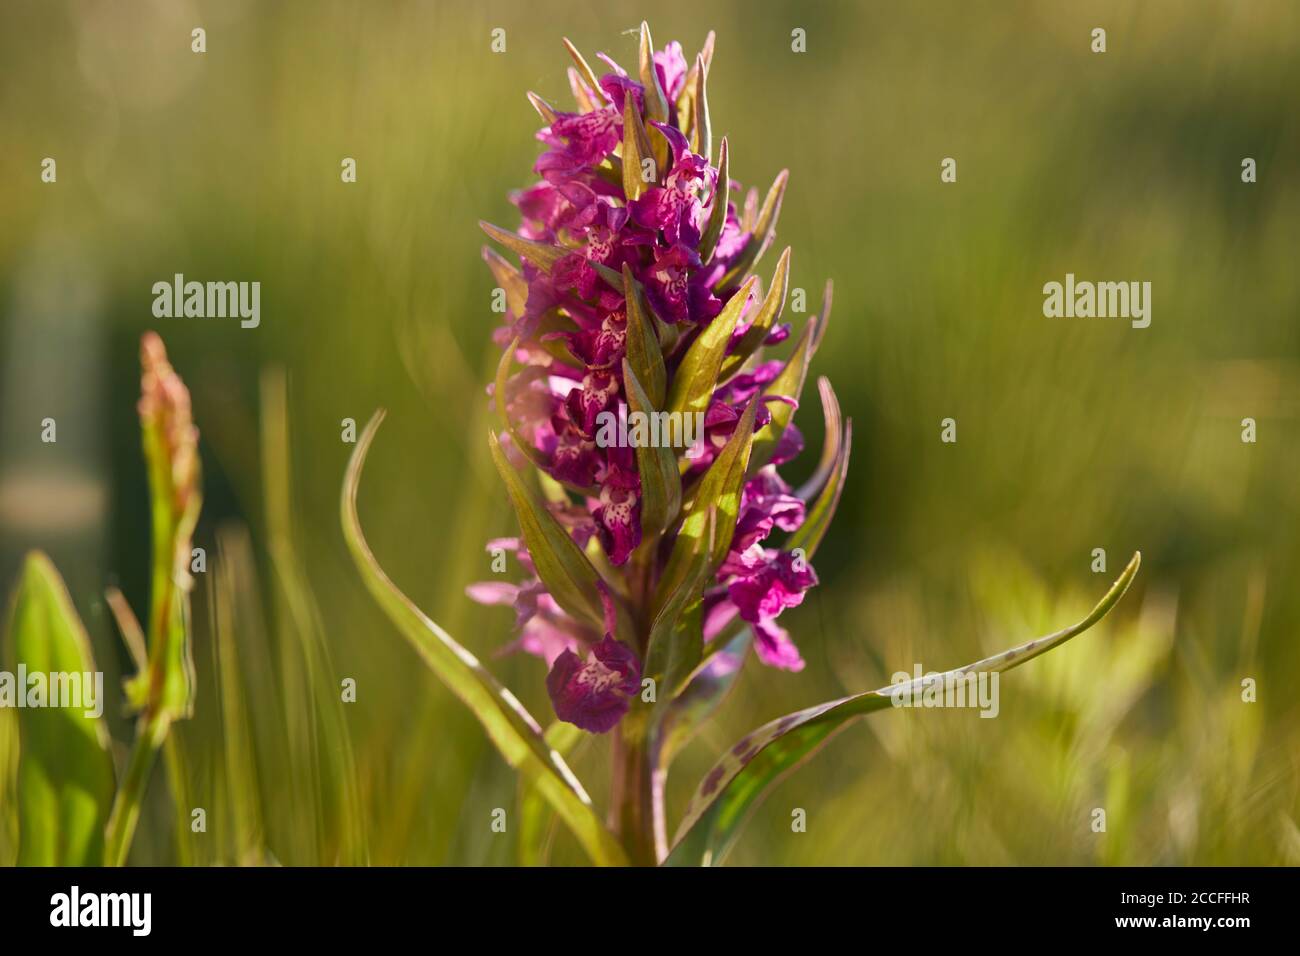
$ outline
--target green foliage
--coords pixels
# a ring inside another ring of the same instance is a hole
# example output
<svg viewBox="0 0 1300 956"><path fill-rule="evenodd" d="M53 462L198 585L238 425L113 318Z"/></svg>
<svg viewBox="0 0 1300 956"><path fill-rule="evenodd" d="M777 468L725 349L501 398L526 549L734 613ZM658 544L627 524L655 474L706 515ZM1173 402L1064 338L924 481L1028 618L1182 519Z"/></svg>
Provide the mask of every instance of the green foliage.
<svg viewBox="0 0 1300 956"><path fill-rule="evenodd" d="M716 388L725 355L740 316L757 281L757 277L751 277L690 345L675 374L667 405L668 412L685 414L704 413Z"/></svg>
<svg viewBox="0 0 1300 956"><path fill-rule="evenodd" d="M78 866L102 864L104 854L104 831L114 791L114 770L107 731L99 714L88 715L83 706L55 707L47 697L45 705L17 710L20 753L17 772L17 798L20 824L18 864L40 866ZM12 596L7 617L8 669L14 674L21 665L28 674L75 676L79 684L97 672L88 637L57 570L43 553L29 554L20 579ZM17 693L27 694L27 687L16 687Z"/></svg>
<svg viewBox="0 0 1300 956"><path fill-rule="evenodd" d="M894 685L822 704L776 719L750 733L723 755L701 784L687 810L667 861L669 865L714 865L722 862L734 843L745 820L776 782L803 762L854 719L891 707L891 695L900 689ZM1070 640L1099 622L1127 591L1140 565L1140 554L1135 554L1128 566L1087 617L1073 625L950 672L942 676L1001 672L1015 668ZM918 678L905 687L919 689L926 678Z"/></svg>
<svg viewBox="0 0 1300 956"><path fill-rule="evenodd" d="M532 493L506 458L494 433L489 433L489 443L494 463L506 486L520 523L524 540L538 575L558 604L577 619L587 622L599 631L603 631L604 614L599 587L602 578L551 512Z"/></svg>
<svg viewBox="0 0 1300 956"><path fill-rule="evenodd" d="M349 464L341 499L341 516L347 545L368 589L390 620L429 666L477 718L508 764L521 772L551 804L574 833L595 864L605 865L625 862L622 849L597 816L588 795L558 753L544 741L539 725L514 697L470 653L417 608L387 577L371 552L363 534L356 508L356 497L366 456L384 414L377 412L360 437ZM503 459L500 463L507 471L513 471Z"/></svg>

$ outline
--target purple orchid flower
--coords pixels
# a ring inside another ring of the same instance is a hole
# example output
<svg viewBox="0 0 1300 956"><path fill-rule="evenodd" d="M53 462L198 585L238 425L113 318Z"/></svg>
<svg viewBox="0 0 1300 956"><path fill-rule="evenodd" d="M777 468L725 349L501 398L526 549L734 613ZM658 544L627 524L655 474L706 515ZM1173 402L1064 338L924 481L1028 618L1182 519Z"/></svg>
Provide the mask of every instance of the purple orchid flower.
<svg viewBox="0 0 1300 956"><path fill-rule="evenodd" d="M640 666L633 652L610 635L591 646L585 660L567 648L557 656L547 678L547 686L557 717L594 733L603 733L613 728L627 713L631 698L640 691Z"/></svg>
<svg viewBox="0 0 1300 956"><path fill-rule="evenodd" d="M595 734L610 731L639 703L643 677L666 681L650 643L670 639L652 628L671 557L697 540L682 533L688 508L708 508L733 526L725 555L716 556L680 607L699 606L693 620L705 649L700 675L741 666L733 641L747 632L760 662L792 672L804 667L803 656L778 618L818 582L805 549L777 542L798 534L813 509L777 472L802 449L802 437L791 419L799 404L798 388L782 388L789 359L762 358L761 352L791 336L791 323L775 321L758 344L747 334L762 299L753 285L745 302L733 302L758 254L772 242L780 195L760 205L752 189L742 211L731 201L735 185L715 163L708 134L695 126L703 58L692 67L677 42L654 52L644 28L641 70L633 75L601 54L609 72L594 78L585 62L569 75L578 105L574 113L540 108L548 124L536 135L544 148L533 167L540 180L510 197L519 211L519 268L509 279L515 295L494 341L515 348L499 403L519 465L535 466L551 484L540 520L563 530L583 556L568 555L563 573L516 541L494 543L512 552L523 570L522 581L473 584L467 591L477 602L513 607L518 637L508 648L539 656L548 668L546 684L556 716ZM671 470L641 449L606 441L602 422L626 427L653 383L652 413L666 415L669 397L701 385L676 382L711 366L718 371L692 407L701 410L703 433L672 449ZM738 443L763 450L727 497L697 502L715 469ZM590 559L599 599L574 597L584 576L574 563ZM741 314L724 340L704 334L727 308ZM648 149L655 154L648 182L630 184ZM637 311L630 307L627 281L638 289ZM716 356L701 364L696 349L717 349ZM488 261L503 284L500 256ZM636 371L637 382L625 381L625 367Z"/></svg>

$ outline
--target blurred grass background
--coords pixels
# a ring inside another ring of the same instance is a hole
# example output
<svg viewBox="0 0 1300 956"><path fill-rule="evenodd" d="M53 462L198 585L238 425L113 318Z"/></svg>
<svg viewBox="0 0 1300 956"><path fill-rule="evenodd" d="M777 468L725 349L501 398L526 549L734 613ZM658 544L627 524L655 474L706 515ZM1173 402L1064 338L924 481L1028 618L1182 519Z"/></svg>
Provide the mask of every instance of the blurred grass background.
<svg viewBox="0 0 1300 956"><path fill-rule="evenodd" d="M709 28L719 32L709 89L714 130L731 138L733 179L763 188L783 166L792 172L777 239L795 247L791 285L808 289L810 311L826 276L836 280L835 312L815 370L830 377L856 429L849 487L816 567L823 585L785 619L810 665L796 676L750 667L713 725L678 762L669 795L674 815L715 755L757 724L806 704L887 683L894 670L949 667L1078 618L1137 548L1145 557L1136 588L1101 629L1005 678L999 719L939 711L882 714L848 731L757 811L731 860L738 863L1300 864L1300 650L1300 366L1299 9L1291 2L754 3L661 3L7 2L0 12L0 574L7 590L26 548L45 547L68 579L112 688L127 661L101 596L115 582L138 609L147 603L147 501L135 413L139 334L156 327L195 397L207 496L197 538L211 561L195 592L198 713L179 729L188 804L208 809L207 835L179 828L159 771L131 858L136 863L511 863L515 848L489 828L491 810L517 806L513 777L470 717L421 665L364 592L344 549L336 513L345 458L339 422L389 408L361 490L362 523L389 575L433 617L484 659L510 639L510 614L472 606L462 588L490 574L485 539L514 532L513 517L484 456L493 315L476 219L514 224L506 192L529 182L537 121L523 91L568 103L562 35L633 65L638 21L694 53ZM1152 281L1153 324L1043 318L1041 286L1069 271L1081 279ZM151 317L152 284L178 272L194 279L262 282L262 324ZM0 711L0 864L13 860L12 717ZM492 666L541 720L550 719L539 661L504 657ZM574 765L602 801L607 745L593 741ZM799 417L811 449L790 477L811 471L822 425L811 408ZM940 159L958 159L958 183L939 183ZM958 444L940 444L939 421L957 419ZM357 159L359 182L339 182L342 157ZM58 445L39 442L44 417L58 420ZM1089 52L1094 26L1108 29L1108 53ZM58 184L40 183L43 157L57 158ZM357 680L357 703L338 703L342 678ZM193 27L207 29L207 54L189 52ZM1240 442L1245 416L1259 421L1259 443ZM1091 832L1092 807L1107 808L1108 832ZM489 52L492 28L507 30L507 53ZM1258 161L1258 184L1240 182L1245 156ZM1258 681L1258 703L1241 703L1242 678ZM807 54L790 52L792 28L807 30ZM1109 574L1089 570L1096 547L1109 553ZM808 833L791 833L793 807L807 810ZM552 859L581 859L562 833ZM109 706L119 747L130 726Z"/></svg>

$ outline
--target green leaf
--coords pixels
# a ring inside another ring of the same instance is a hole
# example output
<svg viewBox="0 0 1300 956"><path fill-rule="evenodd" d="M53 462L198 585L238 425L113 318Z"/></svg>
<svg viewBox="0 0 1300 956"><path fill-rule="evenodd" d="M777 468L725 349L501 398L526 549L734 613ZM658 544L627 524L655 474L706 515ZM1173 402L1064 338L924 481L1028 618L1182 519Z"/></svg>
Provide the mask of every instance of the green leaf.
<svg viewBox="0 0 1300 956"><path fill-rule="evenodd" d="M764 725L742 739L718 761L692 797L666 863L670 865L713 865L721 862L734 844L743 823L776 783L856 718L891 707L891 696L904 688L920 690L926 677L901 685L892 685L874 691L820 704L788 715ZM1012 669L1071 639L1101 620L1125 593L1139 568L1141 553L1137 553L1104 597L1086 618L1071 626L945 674L941 678L966 674L993 673Z"/></svg>
<svg viewBox="0 0 1300 956"><path fill-rule="evenodd" d="M538 788L530 781L521 776L518 786L518 844L519 866L540 866L545 864L547 853L547 833L553 824L554 813ZM545 730L544 737L545 744L561 757L567 757L588 735L575 725L556 720Z"/></svg>
<svg viewBox="0 0 1300 956"><path fill-rule="evenodd" d="M554 124L558 116L553 108L545 99L530 90L527 94L527 98L544 122L548 125Z"/></svg>
<svg viewBox="0 0 1300 956"><path fill-rule="evenodd" d="M661 703L655 710L649 736L654 765L665 772L679 752L690 742L735 685L751 643L751 632L744 626L739 633L727 640L691 673L681 693Z"/></svg>
<svg viewBox="0 0 1300 956"><path fill-rule="evenodd" d="M707 70L711 64L716 38L714 31L709 31L699 55L688 71L676 102L675 107L678 119L678 128L689 138L693 129L693 107L697 85L697 77L702 68Z"/></svg>
<svg viewBox="0 0 1300 956"><path fill-rule="evenodd" d="M671 148L666 137L651 122L667 124L670 108L653 60L654 44L647 22L643 21L640 28L639 59L639 74L644 92L647 134L651 142L658 175L661 181L670 159Z"/></svg>
<svg viewBox="0 0 1300 956"><path fill-rule="evenodd" d="M732 297L720 313L705 327L691 344L677 369L668 403L668 411L682 414L705 413L717 384L719 372L734 330L758 279L752 276Z"/></svg>
<svg viewBox="0 0 1300 956"><path fill-rule="evenodd" d="M711 262L726 219L730 198L729 161L728 139L724 136L721 141L717 183L715 189L714 200L710 212L710 217L700 242L700 257L706 265Z"/></svg>
<svg viewBox="0 0 1300 956"><path fill-rule="evenodd" d="M626 96L624 100L622 154L622 171L624 192L628 201L633 201L641 197L650 185L643 177L642 165L645 158L650 157L654 162L657 180L659 167L639 112L636 106L634 97Z"/></svg>
<svg viewBox="0 0 1300 956"><path fill-rule="evenodd" d="M756 316L741 338L734 351L724 361L719 376L720 381L725 381L738 372L752 354L761 347L771 330L782 315L788 293L788 274L792 248L787 247L779 259L766 295Z"/></svg>
<svg viewBox="0 0 1300 956"><path fill-rule="evenodd" d="M522 257L527 259L540 269L549 274L557 261L569 254L569 250L559 246L528 239L481 220L478 224L488 236Z"/></svg>
<svg viewBox="0 0 1300 956"><path fill-rule="evenodd" d="M569 66L567 73L571 91L579 112L584 113L593 111L598 105L585 85L579 70Z"/></svg>
<svg viewBox="0 0 1300 956"><path fill-rule="evenodd" d="M823 460L812 477L796 491L797 496L806 501L816 493L817 499L808 507L804 522L785 542L782 549L790 553L800 548L806 561L812 559L831 524L845 484L851 447L851 420L842 426L838 402L828 380L823 377L819 381L826 421L826 440L823 451ZM747 628L745 622L737 616L711 642L703 659L706 664L710 656Z"/></svg>
<svg viewBox="0 0 1300 956"><path fill-rule="evenodd" d="M17 709L20 758L16 782L19 819L19 866L100 866L104 860L104 833L114 793L114 767L104 720L92 711L102 709L103 675L95 666L88 637L56 568L42 552L29 553L10 603L8 619L10 674L16 674L21 664L28 676L27 686L12 686L14 695L28 695L32 675L43 675L46 685L44 706ZM49 675L66 675L69 692L74 679L80 689L73 707L50 707L54 690ZM3 704L15 706L16 698Z"/></svg>
<svg viewBox="0 0 1300 956"><path fill-rule="evenodd" d="M640 27L639 60L639 70L640 80L644 90L645 107L648 119L664 123L668 122L668 104L654 64L653 55L655 49L648 24L643 20Z"/></svg>
<svg viewBox="0 0 1300 956"><path fill-rule="evenodd" d="M516 316L523 316L528 296L528 285L520 270L490 247L484 246L482 250L482 256L498 285L505 291L507 308Z"/></svg>
<svg viewBox="0 0 1300 956"><path fill-rule="evenodd" d="M592 267L608 286L616 292L622 292L623 287L620 273L605 265L591 259L587 259L587 264Z"/></svg>
<svg viewBox="0 0 1300 956"><path fill-rule="evenodd" d="M645 674L654 678L659 688L656 699L660 702L672 699L698 664L703 654L701 603L702 593L711 576L710 558L717 535L718 508L709 507L706 519L706 529L699 546L691 551L681 583L667 595L666 602L657 610L651 625L646 655Z"/></svg>
<svg viewBox="0 0 1300 956"><path fill-rule="evenodd" d="M829 316L831 287L828 282L822 313L807 322L785 367L763 392L765 396L783 396L799 402L809 365L819 343ZM754 474L770 460L795 413L796 407L784 402L773 402L769 404L772 419L756 438L750 465L750 475Z"/></svg>
<svg viewBox="0 0 1300 956"><path fill-rule="evenodd" d="M577 330L578 326L571 318L558 308L553 308L545 311L539 316L530 341L527 347L530 351L540 350L563 363L580 365L584 363L573 354L566 339L552 335L558 332L572 332Z"/></svg>
<svg viewBox="0 0 1300 956"><path fill-rule="evenodd" d="M809 560L815 553L831 523L845 484L851 448L851 419L844 426L842 438L835 442L835 454L828 478L816 500L807 510L803 524L791 534L785 545L787 551L802 549ZM828 424L827 447L831 447L831 413L828 405L827 420ZM824 396L829 392L833 401L833 393L826 382ZM834 414L838 416L838 405Z"/></svg>
<svg viewBox="0 0 1300 956"><path fill-rule="evenodd" d="M228 823L234 846L234 862L239 865L255 865L266 857L265 833L259 796L261 790L245 677L238 645L242 627L254 603L250 596L257 593L256 566L251 539L244 529L225 525L218 530L218 553L209 594L212 610L210 634L214 647L223 750L214 779L224 782L227 793ZM194 836L187 824L177 840L187 842ZM188 825L190 802L185 802L183 818Z"/></svg>
<svg viewBox="0 0 1300 956"><path fill-rule="evenodd" d="M565 529L525 485L505 456L494 433L489 431L489 441L492 458L505 484L518 518L526 546L539 576L555 600L565 611L602 632L604 617L599 588L600 576Z"/></svg>
<svg viewBox="0 0 1300 956"><path fill-rule="evenodd" d="M600 107L603 94L598 78L592 68L578 49L565 37L562 41L574 62L580 77L589 89L589 93L593 97L592 108Z"/></svg>
<svg viewBox="0 0 1300 956"><path fill-rule="evenodd" d="M356 508L356 496L366 455L384 415L381 410L371 419L352 453L342 490L341 515L345 541L366 586L392 622L451 691L473 712L507 762L526 776L554 808L575 835L593 862L599 865L622 865L627 861L624 852L597 815L589 796L562 758L544 740L539 725L510 693L483 667L475 657L420 611L393 583L378 564L363 535ZM493 440L493 455L513 474Z"/></svg>
<svg viewBox="0 0 1300 956"><path fill-rule="evenodd" d="M795 492L796 496L806 501L817 495L832 475L838 461L840 448L843 440L843 420L838 400L828 378L820 375L817 384L823 410L824 422L824 438L822 450L818 463L813 473Z"/></svg>
<svg viewBox="0 0 1300 956"><path fill-rule="evenodd" d="M776 225L788 180L788 170L782 170L777 176L766 197L756 220L752 236L731 267L716 286L720 289L729 288L737 282L756 264L775 238Z"/></svg>
<svg viewBox="0 0 1300 956"><path fill-rule="evenodd" d="M682 608L661 612L659 620L665 622L651 637L647 654L645 673L656 681L659 701L668 701L676 698L701 660L703 652L702 589L707 580L707 574L701 574L691 588L682 592L688 596Z"/></svg>
<svg viewBox="0 0 1300 956"><path fill-rule="evenodd" d="M646 304L642 289L633 276L630 267L625 263L622 267L622 285L626 306L626 355L654 410L662 409L665 398L667 376L663 357L652 314Z"/></svg>
<svg viewBox="0 0 1300 956"><path fill-rule="evenodd" d="M684 588L689 590L697 573L697 558L707 556L706 566L709 572L715 570L725 558L734 533L744 479L754 437L753 430L758 404L756 399L751 401L739 420L731 437L694 488L666 566L656 591L656 616L674 601L684 608L688 603L680 598ZM717 534L710 534L715 509Z"/></svg>
<svg viewBox="0 0 1300 956"><path fill-rule="evenodd" d="M692 104L692 123L690 143L692 151L711 162L711 126L708 107L706 88L707 66L704 62L702 55L698 55L696 61L695 89Z"/></svg>
<svg viewBox="0 0 1300 956"><path fill-rule="evenodd" d="M642 494L641 505L642 537L648 540L658 536L675 521L681 505L681 483L675 454L665 443L657 445L648 444L635 449ZM630 413L640 413L648 419L656 413L638 379L629 359L625 358L623 364L625 391Z"/></svg>

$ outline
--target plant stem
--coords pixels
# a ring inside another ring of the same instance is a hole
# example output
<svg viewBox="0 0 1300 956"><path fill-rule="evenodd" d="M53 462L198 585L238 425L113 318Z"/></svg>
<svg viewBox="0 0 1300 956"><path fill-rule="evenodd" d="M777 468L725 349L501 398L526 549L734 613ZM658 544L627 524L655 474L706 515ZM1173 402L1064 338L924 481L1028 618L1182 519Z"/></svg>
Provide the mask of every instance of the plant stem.
<svg viewBox="0 0 1300 956"><path fill-rule="evenodd" d="M106 830L105 865L116 867L125 865L138 820L142 801L153 762L167 735L170 721L160 715L150 714L141 719L124 779L116 794Z"/></svg>
<svg viewBox="0 0 1300 956"><path fill-rule="evenodd" d="M634 714L624 720L612 743L613 783L611 794L611 827L622 842L633 866L656 866L664 854L662 844L662 826L656 827L656 817L662 818L662 811L656 796L663 796L653 784L653 772L650 760L651 752L646 746L644 720L638 720Z"/></svg>

